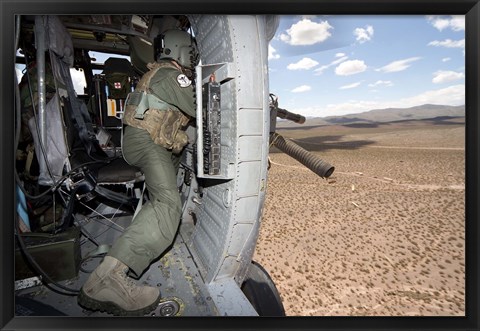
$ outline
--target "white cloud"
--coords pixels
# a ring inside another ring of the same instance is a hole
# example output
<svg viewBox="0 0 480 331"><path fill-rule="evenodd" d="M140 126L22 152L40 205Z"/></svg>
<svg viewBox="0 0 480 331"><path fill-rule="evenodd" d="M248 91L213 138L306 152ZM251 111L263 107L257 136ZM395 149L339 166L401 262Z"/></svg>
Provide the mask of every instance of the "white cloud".
<svg viewBox="0 0 480 331"><path fill-rule="evenodd" d="M443 89L427 91L411 98L403 99L406 103L406 107L409 107L417 105L428 104L456 105L461 105L465 104L465 87L462 83L462 85L454 85Z"/></svg>
<svg viewBox="0 0 480 331"><path fill-rule="evenodd" d="M374 33L374 30L372 26L369 25L364 28L356 28L353 33L356 37L356 40L360 43L364 43L371 40L372 37Z"/></svg>
<svg viewBox="0 0 480 331"><path fill-rule="evenodd" d="M441 31L449 26L449 20L444 18L436 17L430 17L429 20L432 25L437 29Z"/></svg>
<svg viewBox="0 0 480 331"><path fill-rule="evenodd" d="M270 45L269 44L268 51L268 60L270 60L279 59L280 57L280 56L274 48Z"/></svg>
<svg viewBox="0 0 480 331"><path fill-rule="evenodd" d="M375 101L363 101L353 100L347 102L336 104L329 104L326 106L325 113L330 114L324 116L339 115L345 115L347 114L364 112L378 108L379 103Z"/></svg>
<svg viewBox="0 0 480 331"><path fill-rule="evenodd" d="M315 75L319 75L323 74L324 71L330 67L330 65L324 65L314 70L315 74Z"/></svg>
<svg viewBox="0 0 480 331"><path fill-rule="evenodd" d="M311 69L319 64L318 62L310 58L304 58L302 59L296 63L292 63L287 66L287 69L292 70L307 70Z"/></svg>
<svg viewBox="0 0 480 331"><path fill-rule="evenodd" d="M450 82L462 79L466 76L464 74L460 72L448 71L438 71L434 73L434 77L432 80L433 83L438 84Z"/></svg>
<svg viewBox="0 0 480 331"><path fill-rule="evenodd" d="M452 16L451 20L450 21L450 27L455 31L464 31L465 29L465 16Z"/></svg>
<svg viewBox="0 0 480 331"><path fill-rule="evenodd" d="M405 70L410 67L410 63L414 62L421 59L421 57L413 57L405 59L402 60L394 61L378 69L375 70L387 73L393 72L397 72Z"/></svg>
<svg viewBox="0 0 480 331"><path fill-rule="evenodd" d="M394 85L391 81L387 81L379 80L377 82L369 84L368 86L370 87L385 86L390 87Z"/></svg>
<svg viewBox="0 0 480 331"><path fill-rule="evenodd" d="M449 57L445 57L447 58L443 58L442 61L442 62L446 62L451 60L451 58Z"/></svg>
<svg viewBox="0 0 480 331"><path fill-rule="evenodd" d="M335 71L336 75L345 76L356 74L363 72L367 69L367 67L364 62L365 61L357 60L351 60L343 62L335 69Z"/></svg>
<svg viewBox="0 0 480 331"><path fill-rule="evenodd" d="M341 87L338 89L350 89L358 87L360 84L361 86L362 81L358 82L347 85Z"/></svg>
<svg viewBox="0 0 480 331"><path fill-rule="evenodd" d="M291 92L294 93L298 93L307 92L311 90L311 86L306 85L302 85L302 86L297 87L292 90Z"/></svg>
<svg viewBox="0 0 480 331"><path fill-rule="evenodd" d="M340 58L335 60L330 63L330 66L339 64L347 60L348 58L348 56L344 56Z"/></svg>
<svg viewBox="0 0 480 331"><path fill-rule="evenodd" d="M323 74L324 71L332 66L334 66L347 60L349 58L343 53L337 53L335 56L337 59L333 61L327 65L324 65L314 70L315 74L315 75L319 75Z"/></svg>
<svg viewBox="0 0 480 331"><path fill-rule="evenodd" d="M442 47L451 48L465 48L465 39L457 40L445 39L447 40L441 41L436 40L429 43L428 46Z"/></svg>
<svg viewBox="0 0 480 331"><path fill-rule="evenodd" d="M465 16L461 16L458 15L454 16L427 16L427 20L437 29L441 31L448 28L452 29L454 31L464 31L465 29Z"/></svg>
<svg viewBox="0 0 480 331"><path fill-rule="evenodd" d="M323 42L328 39L331 35L330 30L334 28L327 21L323 21L320 23L313 22L309 19L305 18L300 21L292 25L286 32L288 34L281 34L279 39L288 44L296 46L301 45L312 45Z"/></svg>
<svg viewBox="0 0 480 331"><path fill-rule="evenodd" d="M427 104L435 104L456 106L465 104L465 85L454 85L449 87L441 89L427 91L420 94L398 100L388 101L351 100L343 103L333 104L329 104L323 107L295 108L290 109L292 112L301 114L305 116L314 116L318 117L333 116L337 116L364 112L375 109L398 108L407 108Z"/></svg>

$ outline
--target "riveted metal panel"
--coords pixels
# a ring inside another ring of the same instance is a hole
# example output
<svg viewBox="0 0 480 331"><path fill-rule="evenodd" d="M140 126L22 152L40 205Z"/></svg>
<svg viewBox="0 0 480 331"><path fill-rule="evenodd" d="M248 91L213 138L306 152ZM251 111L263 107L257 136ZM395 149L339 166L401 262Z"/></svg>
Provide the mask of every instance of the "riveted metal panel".
<svg viewBox="0 0 480 331"><path fill-rule="evenodd" d="M221 316L258 316L258 314L240 289L235 282L231 279L226 278L209 284L208 288L211 294L212 299L218 308L219 314ZM235 300L231 300L231 298L235 298Z"/></svg>
<svg viewBox="0 0 480 331"><path fill-rule="evenodd" d="M245 108L239 110L238 117L238 128L237 128L239 136L248 135L252 135L263 136L264 126L263 109L259 108L255 109Z"/></svg>
<svg viewBox="0 0 480 331"><path fill-rule="evenodd" d="M250 196L254 196L258 195L260 187L261 179L261 174L257 170L261 163L257 161L252 161L250 162L243 162L238 165L238 172L244 174L245 174L241 181L237 182L237 196L241 197Z"/></svg>
<svg viewBox="0 0 480 331"><path fill-rule="evenodd" d="M210 179L198 182L203 188L203 197L200 204L196 209L197 223L194 228L190 248L198 258L205 271L202 275L207 283L214 283L219 279L233 278L238 285L242 281L251 258L258 234L259 219L264 200L264 190L267 175L266 168L268 153L268 143L269 125L267 61L268 47L265 31L265 18L261 16L198 16L190 17L201 54L202 65L228 63L229 72L234 79L222 82L221 91L221 99L222 139L222 155L233 171L233 179L224 181Z"/></svg>
<svg viewBox="0 0 480 331"><path fill-rule="evenodd" d="M243 136L239 138L239 162L252 161L261 161L263 153L262 145L264 137L260 136Z"/></svg>
<svg viewBox="0 0 480 331"><path fill-rule="evenodd" d="M249 196L243 197L238 199L236 203L236 212L235 219L236 217L236 222L241 223L256 223L261 215L261 211L256 208L251 208L257 203L258 197L256 196Z"/></svg>
<svg viewBox="0 0 480 331"><path fill-rule="evenodd" d="M205 188L201 204L196 211L197 221L190 244L190 249L198 259L198 263L202 264L203 277L209 281L218 266L218 261L222 260L222 250L225 246L231 212L223 202L224 191L233 192L234 188L231 183L220 183ZM203 65L233 62L233 51L231 41L231 35L228 22L228 17L223 15L195 15L190 18L199 48L201 59ZM234 79L221 84L221 144L222 166L235 163L236 155L236 105L235 82Z"/></svg>
<svg viewBox="0 0 480 331"><path fill-rule="evenodd" d="M229 256L239 256L242 249L243 249L245 242L245 238L249 236L251 231L252 231L252 224L236 224L233 228L231 242L229 246L228 253Z"/></svg>

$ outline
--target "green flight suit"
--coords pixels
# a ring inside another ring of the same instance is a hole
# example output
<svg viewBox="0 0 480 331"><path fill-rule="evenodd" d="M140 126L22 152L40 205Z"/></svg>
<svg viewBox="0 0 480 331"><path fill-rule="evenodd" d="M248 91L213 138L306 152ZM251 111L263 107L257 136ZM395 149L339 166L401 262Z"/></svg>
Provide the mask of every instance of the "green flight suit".
<svg viewBox="0 0 480 331"><path fill-rule="evenodd" d="M108 254L129 266L136 275L140 276L150 263L155 259L172 244L179 225L181 214L181 202L176 179L176 169L180 158L169 150L155 143L148 132L144 129L128 125L124 129L122 150L125 159L128 163L139 167L145 175L145 181L149 196L149 201L142 208L125 231L114 244ZM179 69L170 66L160 68L151 79L149 85L150 91L162 100L178 108L186 114L194 117L196 108L194 84L189 85L185 83L185 77Z"/></svg>

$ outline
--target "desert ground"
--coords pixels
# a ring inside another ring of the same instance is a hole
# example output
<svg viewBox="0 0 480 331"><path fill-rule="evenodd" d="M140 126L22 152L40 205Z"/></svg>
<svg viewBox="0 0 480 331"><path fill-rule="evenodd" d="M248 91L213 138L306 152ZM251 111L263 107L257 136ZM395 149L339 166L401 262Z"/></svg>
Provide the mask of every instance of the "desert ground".
<svg viewBox="0 0 480 331"><path fill-rule="evenodd" d="M254 258L268 270L278 289L288 316L465 316L465 125L463 119L438 122L422 121L366 125L308 127L308 121L300 128L279 128L277 132L294 140L300 145L335 166L335 171L329 179L320 178L297 161L272 147L270 154L271 165L260 235Z"/></svg>

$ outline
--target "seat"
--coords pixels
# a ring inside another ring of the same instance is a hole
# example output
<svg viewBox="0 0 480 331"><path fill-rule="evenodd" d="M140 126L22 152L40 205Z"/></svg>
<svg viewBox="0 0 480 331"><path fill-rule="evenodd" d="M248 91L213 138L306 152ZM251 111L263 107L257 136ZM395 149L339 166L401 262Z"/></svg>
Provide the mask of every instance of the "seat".
<svg viewBox="0 0 480 331"><path fill-rule="evenodd" d="M144 182L144 177L139 168L129 165L123 158L121 154L121 133L122 129L121 114L123 107L123 103L131 88L131 77L134 73L127 59L110 59L106 61L103 77L105 84L103 89L99 88L102 84L95 84L95 96L100 102L97 114L102 120L102 110L107 110L106 104L108 100L115 100L119 107L114 117L115 123L114 127L105 126L103 122L98 123L97 118L92 118L92 114L83 100L79 99L74 90L70 70L71 64L64 61L61 54L53 52L50 59L53 65L53 71L57 81L63 82L65 86L65 92L61 93L62 97L64 127L67 147L69 152L69 160L71 172L69 176L71 185L70 190L63 190L65 205L61 223L60 230L64 230L72 224L74 212L78 201L82 203L92 201L96 196L101 197L101 203L110 204L119 204L132 207L129 210L134 210L139 199L133 195L133 185ZM118 139L109 144L109 137L113 129ZM110 92L107 81L112 81L116 91ZM107 140L102 143L99 139L106 132ZM63 33L62 40L68 40L68 35ZM124 77L120 79L119 71Z"/></svg>

